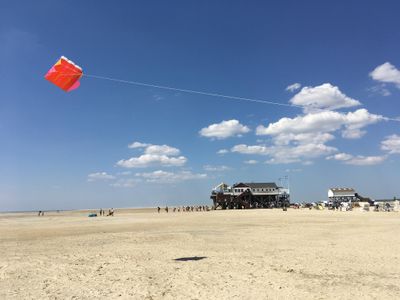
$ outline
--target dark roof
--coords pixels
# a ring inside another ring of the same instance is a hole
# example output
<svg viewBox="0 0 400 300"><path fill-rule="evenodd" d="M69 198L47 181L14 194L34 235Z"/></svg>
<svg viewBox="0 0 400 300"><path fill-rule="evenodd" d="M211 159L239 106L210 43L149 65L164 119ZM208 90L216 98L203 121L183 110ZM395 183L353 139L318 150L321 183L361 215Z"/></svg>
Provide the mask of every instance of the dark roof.
<svg viewBox="0 0 400 300"><path fill-rule="evenodd" d="M234 188L239 187L250 187L246 184L242 183L238 183L233 185Z"/></svg>
<svg viewBox="0 0 400 300"><path fill-rule="evenodd" d="M278 188L278 186L274 183L244 183L248 186L252 188Z"/></svg>

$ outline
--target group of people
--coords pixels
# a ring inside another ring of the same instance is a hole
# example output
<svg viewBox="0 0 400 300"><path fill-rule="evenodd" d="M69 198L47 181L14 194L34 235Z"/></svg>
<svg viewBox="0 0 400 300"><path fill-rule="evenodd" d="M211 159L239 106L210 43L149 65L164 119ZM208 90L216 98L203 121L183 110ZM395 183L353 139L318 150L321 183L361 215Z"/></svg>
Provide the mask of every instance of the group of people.
<svg viewBox="0 0 400 300"><path fill-rule="evenodd" d="M100 209L99 214L100 216L114 216L114 209L112 208L108 210L108 214L106 215L106 211L102 209Z"/></svg>
<svg viewBox="0 0 400 300"><path fill-rule="evenodd" d="M183 206L173 207L172 211L175 212L186 212L203 211L210 211L211 209L209 206L205 205L206 206L203 205L199 206ZM169 209L167 205L164 210L167 214L169 211ZM160 213L161 209L162 208L158 207L157 208L158 213Z"/></svg>

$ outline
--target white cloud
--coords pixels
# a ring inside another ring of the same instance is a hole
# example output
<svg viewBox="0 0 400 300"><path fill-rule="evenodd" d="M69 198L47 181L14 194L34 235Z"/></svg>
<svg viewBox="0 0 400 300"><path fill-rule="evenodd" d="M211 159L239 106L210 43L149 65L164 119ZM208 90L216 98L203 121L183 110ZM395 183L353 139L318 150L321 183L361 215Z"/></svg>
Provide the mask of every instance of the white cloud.
<svg viewBox="0 0 400 300"><path fill-rule="evenodd" d="M312 163L312 159L333 154L338 150L334 147L325 144L335 139L334 132L340 131L343 138L353 139L362 137L366 132L364 128L369 125L386 119L385 117L369 113L366 109L359 109L355 111L346 113L334 111L321 111L309 113L292 118L282 118L275 123L271 123L266 127L260 124L256 129L256 135L266 135L271 136L271 145L267 146L263 144L248 146L243 144L234 146L230 151L246 154L256 154L270 156L266 163L272 164L298 162L304 164L308 164ZM353 163L358 163L355 159Z"/></svg>
<svg viewBox="0 0 400 300"><path fill-rule="evenodd" d="M183 156L177 156L180 154L180 150L174 147L166 145L156 145L145 143L135 142L131 144L130 143L129 148L143 148L143 154L137 157L132 157L128 159L118 161L116 165L127 168L144 168L154 166L182 166L187 162L187 158Z"/></svg>
<svg viewBox="0 0 400 300"><path fill-rule="evenodd" d="M224 171L231 170L231 168L227 166L223 165L214 166L212 165L204 165L203 168L204 170L209 171Z"/></svg>
<svg viewBox="0 0 400 300"><path fill-rule="evenodd" d="M328 133L316 132L315 133L311 132L312 133L301 133L297 134L289 133L285 133L279 134L274 137L274 143L277 145L289 145L291 142L295 142L301 144L307 143L311 143L316 144L325 143L335 138L333 134Z"/></svg>
<svg viewBox="0 0 400 300"><path fill-rule="evenodd" d="M387 89L385 84L380 84L367 89L369 91L374 92L372 93L377 93L383 96L390 96L391 94L391 92Z"/></svg>
<svg viewBox="0 0 400 300"><path fill-rule="evenodd" d="M174 183L182 181L199 179L203 179L207 177L207 174L199 174L193 173L189 171L182 171L174 173L175 172L168 172L160 170L156 170L158 171L143 173L136 173L135 175L138 177L143 178L146 182L167 183Z"/></svg>
<svg viewBox="0 0 400 300"><path fill-rule="evenodd" d="M228 153L230 152L226 149L219 149L221 150L217 151L217 154L223 155Z"/></svg>
<svg viewBox="0 0 400 300"><path fill-rule="evenodd" d="M88 181L90 182L102 180L110 180L115 179L115 176L108 174L105 172L95 172L97 173L92 173L88 175Z"/></svg>
<svg viewBox="0 0 400 300"><path fill-rule="evenodd" d="M279 164L299 162L307 165L311 163L309 160L315 158L327 155L337 151L335 147L328 146L324 144L315 144L309 143L307 144L303 144L291 146L277 147L272 147L272 151L270 155L272 158L266 161L266 163L273 164Z"/></svg>
<svg viewBox="0 0 400 300"><path fill-rule="evenodd" d="M329 83L325 83L321 85L314 87L303 87L290 101L291 104L299 106L303 106L305 111L309 111L315 109L325 109L332 110L349 107L357 106L361 104L358 100L353 99L347 96L340 91L338 87L334 86Z"/></svg>
<svg viewBox="0 0 400 300"><path fill-rule="evenodd" d="M352 155L345 153L338 153L332 156L328 156L327 159L329 160L333 160L346 161L352 159L353 157Z"/></svg>
<svg viewBox="0 0 400 300"><path fill-rule="evenodd" d="M381 142L381 149L387 151L388 151L389 154L400 154L400 136L399 136L395 134L387 137L386 138L386 139Z"/></svg>
<svg viewBox="0 0 400 300"><path fill-rule="evenodd" d="M121 172L118 172L117 175L124 176L128 176L132 174L132 172L130 171L125 171Z"/></svg>
<svg viewBox="0 0 400 300"><path fill-rule="evenodd" d="M233 120L224 121L220 122L222 123L212 124L207 127L201 129L199 133L202 136L210 138L223 139L230 137L236 136L240 136L250 131L250 130L247 126L240 124L239 120L231 119Z"/></svg>
<svg viewBox="0 0 400 300"><path fill-rule="evenodd" d="M296 168L298 169L286 169L285 172L288 173L293 173L302 172L302 169L300 168Z"/></svg>
<svg viewBox="0 0 400 300"><path fill-rule="evenodd" d="M347 164L354 165L363 166L370 165L374 165L382 163L387 157L385 156L356 156L351 159L346 161L345 163Z"/></svg>
<svg viewBox="0 0 400 300"><path fill-rule="evenodd" d="M231 151L243 154L250 154L267 155L269 154L268 149L266 146L256 145L249 146L244 144L240 144L233 147L232 147Z"/></svg>
<svg viewBox="0 0 400 300"><path fill-rule="evenodd" d="M271 146L254 145L250 146L243 144L237 145L232 148L231 151L243 154L252 154L265 155L271 158L265 162L270 164L302 162L309 159L319 157L324 155L328 155L338 150L337 149L323 144L318 144L306 143L308 144L303 144L287 146L279 146L275 145Z"/></svg>
<svg viewBox="0 0 400 300"><path fill-rule="evenodd" d="M374 165L382 163L387 157L388 156L364 156L360 155L354 156L350 154L344 153L338 153L338 154L331 156L327 157L328 160L336 160L341 161L346 164L351 165L363 166Z"/></svg>
<svg viewBox="0 0 400 300"><path fill-rule="evenodd" d="M116 182L111 184L111 186L116 187L131 188L136 186L143 181L139 178L124 178L116 181Z"/></svg>
<svg viewBox="0 0 400 300"><path fill-rule="evenodd" d="M180 150L176 148L166 145L149 145L145 150L145 154L163 155L172 156L176 156L180 154Z"/></svg>
<svg viewBox="0 0 400 300"><path fill-rule="evenodd" d="M126 160L121 160L117 162L117 165L122 167L129 168L144 168L152 166L182 166L186 163L187 159L183 156L175 157L170 157L166 155L148 154L144 154L138 157L133 157Z"/></svg>
<svg viewBox="0 0 400 300"><path fill-rule="evenodd" d="M254 164L258 164L258 161L256 160L247 160L243 162L246 164L250 164L250 165Z"/></svg>
<svg viewBox="0 0 400 300"><path fill-rule="evenodd" d="M301 84L299 83L294 83L286 87L286 91L294 92L296 90L300 88L301 88Z"/></svg>
<svg viewBox="0 0 400 300"><path fill-rule="evenodd" d="M138 142L134 142L130 144L129 143L128 148L134 149L137 148L144 148L150 146L151 144L144 143Z"/></svg>
<svg viewBox="0 0 400 300"><path fill-rule="evenodd" d="M400 87L400 70L395 67L395 66L388 62L386 62L383 64L378 66L369 74L374 80L387 83L391 83L396 84L399 89Z"/></svg>
<svg viewBox="0 0 400 300"><path fill-rule="evenodd" d="M361 130L361 128L386 119L382 116L369 113L366 109L359 109L354 112L343 113L334 111L323 111L311 113L293 118L282 118L278 121L274 123L270 123L267 128L260 124L256 130L256 135L269 135L276 136L284 134L295 139L299 139L298 134L310 134L308 138L312 139L317 138L332 138L327 135L320 135L323 133L333 132L344 127L342 134L343 137L348 138L359 138L366 132ZM302 138L306 137L303 135Z"/></svg>

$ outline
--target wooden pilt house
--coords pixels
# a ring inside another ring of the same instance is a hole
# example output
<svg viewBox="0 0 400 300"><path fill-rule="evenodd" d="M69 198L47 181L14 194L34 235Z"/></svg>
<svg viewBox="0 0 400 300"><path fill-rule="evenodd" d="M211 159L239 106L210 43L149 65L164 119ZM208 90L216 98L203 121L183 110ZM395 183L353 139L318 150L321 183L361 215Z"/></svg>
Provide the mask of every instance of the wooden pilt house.
<svg viewBox="0 0 400 300"><path fill-rule="evenodd" d="M274 183L239 183L229 186L224 183L222 183L214 188L210 197L213 200L214 208L231 209L254 208L263 208L286 207L290 204L289 190L278 186Z"/></svg>

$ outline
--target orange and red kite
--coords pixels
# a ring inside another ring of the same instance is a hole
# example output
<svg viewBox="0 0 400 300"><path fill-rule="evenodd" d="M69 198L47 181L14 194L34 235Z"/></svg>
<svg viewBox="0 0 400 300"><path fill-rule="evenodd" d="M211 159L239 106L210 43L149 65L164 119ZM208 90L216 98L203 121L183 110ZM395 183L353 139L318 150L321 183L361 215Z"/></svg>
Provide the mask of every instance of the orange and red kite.
<svg viewBox="0 0 400 300"><path fill-rule="evenodd" d="M71 91L79 87L80 84L79 79L82 77L83 73L82 69L64 56L62 56L56 63L47 73L45 76L45 78L60 88L67 92Z"/></svg>

